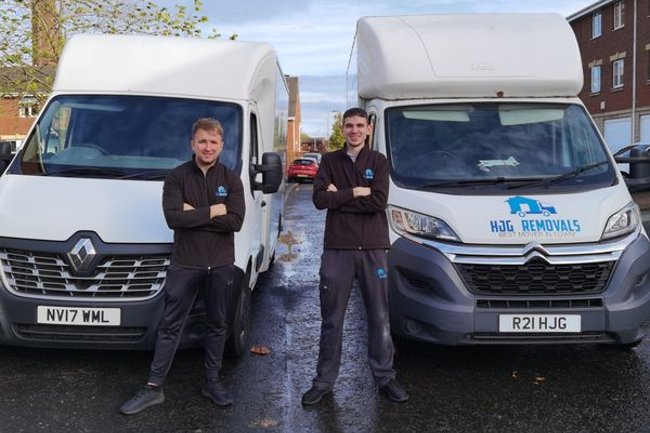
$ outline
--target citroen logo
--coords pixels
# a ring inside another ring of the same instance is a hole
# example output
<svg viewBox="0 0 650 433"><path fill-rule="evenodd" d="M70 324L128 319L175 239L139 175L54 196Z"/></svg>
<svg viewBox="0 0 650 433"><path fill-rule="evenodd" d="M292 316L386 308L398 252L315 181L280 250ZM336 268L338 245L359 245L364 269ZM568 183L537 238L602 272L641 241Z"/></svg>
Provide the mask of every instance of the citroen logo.
<svg viewBox="0 0 650 433"><path fill-rule="evenodd" d="M522 252L525 257L525 260L527 263L536 258L542 259L548 263L549 263L547 256L549 255L548 251L544 246L537 242L529 242L524 248Z"/></svg>
<svg viewBox="0 0 650 433"><path fill-rule="evenodd" d="M74 246L67 255L75 271L85 271L89 270L90 265L96 255L96 251L93 244L89 238L81 238Z"/></svg>

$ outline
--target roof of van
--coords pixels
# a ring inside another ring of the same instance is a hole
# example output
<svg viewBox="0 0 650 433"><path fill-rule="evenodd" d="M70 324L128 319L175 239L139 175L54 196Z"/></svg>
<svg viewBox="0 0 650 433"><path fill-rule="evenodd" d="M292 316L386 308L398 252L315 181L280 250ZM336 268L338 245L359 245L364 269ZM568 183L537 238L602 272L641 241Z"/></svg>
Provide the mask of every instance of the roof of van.
<svg viewBox="0 0 650 433"><path fill-rule="evenodd" d="M110 93L128 93L227 99L247 99L262 80L270 79L272 85L275 79L273 75L264 77L275 72L277 59L273 47L267 43L140 35L96 35L84 34L71 37L67 43L60 59L53 88L53 92ZM271 68L265 63L272 62Z"/></svg>
<svg viewBox="0 0 650 433"><path fill-rule="evenodd" d="M365 17L358 20L356 40L359 97L367 98L398 99L456 97L515 97L576 96L583 86L583 73L579 49L574 33L565 19L557 14L461 14L457 15L436 15Z"/></svg>

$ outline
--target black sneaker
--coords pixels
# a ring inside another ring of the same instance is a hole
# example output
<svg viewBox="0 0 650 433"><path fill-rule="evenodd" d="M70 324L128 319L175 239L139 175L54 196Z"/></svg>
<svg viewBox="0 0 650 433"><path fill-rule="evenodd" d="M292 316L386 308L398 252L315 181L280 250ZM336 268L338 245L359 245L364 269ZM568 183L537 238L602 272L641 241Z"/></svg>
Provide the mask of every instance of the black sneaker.
<svg viewBox="0 0 650 433"><path fill-rule="evenodd" d="M165 399L164 393L162 387L147 384L141 389L129 400L122 405L120 409L121 414L130 415L138 413L149 407L163 403Z"/></svg>
<svg viewBox="0 0 650 433"><path fill-rule="evenodd" d="M308 391L303 394L301 401L302 405L314 405L320 402L324 396L332 392L331 389L324 388L320 388L313 385Z"/></svg>
<svg viewBox="0 0 650 433"><path fill-rule="evenodd" d="M201 394L205 397L210 399L216 404L220 406L227 406L232 404L233 402L232 398L223 385L220 380L210 380L205 382L201 390Z"/></svg>
<svg viewBox="0 0 650 433"><path fill-rule="evenodd" d="M391 379L389 382L379 388L380 393L390 400L397 403L405 402L409 400L409 396L408 395L395 379Z"/></svg>

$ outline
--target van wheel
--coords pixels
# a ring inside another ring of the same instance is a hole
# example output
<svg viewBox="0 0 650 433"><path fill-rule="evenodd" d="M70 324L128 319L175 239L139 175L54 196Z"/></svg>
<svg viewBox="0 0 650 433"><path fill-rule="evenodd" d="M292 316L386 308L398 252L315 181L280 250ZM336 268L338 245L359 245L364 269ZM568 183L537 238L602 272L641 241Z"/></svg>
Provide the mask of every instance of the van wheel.
<svg viewBox="0 0 650 433"><path fill-rule="evenodd" d="M245 353L247 345L250 328L251 312L251 290L249 286L250 276L250 268L242 280L233 318L231 334L226 344L225 351L226 356L231 357L240 357Z"/></svg>

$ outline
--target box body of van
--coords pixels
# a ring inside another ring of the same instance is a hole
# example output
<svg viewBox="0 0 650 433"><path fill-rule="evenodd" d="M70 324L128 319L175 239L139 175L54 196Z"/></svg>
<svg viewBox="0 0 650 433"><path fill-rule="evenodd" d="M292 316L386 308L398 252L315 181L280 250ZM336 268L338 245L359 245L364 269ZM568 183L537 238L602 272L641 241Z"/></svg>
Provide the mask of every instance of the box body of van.
<svg viewBox="0 0 650 433"><path fill-rule="evenodd" d="M392 246L389 253L391 330L398 335L439 344L600 343L634 346L644 338L643 324L650 316L650 242L640 222L639 213L603 140L577 95L583 83L580 55L573 31L563 17L553 14L475 14L377 17L360 18L355 41L359 104L368 111L375 130L370 145L388 157L391 173L388 213Z"/></svg>
<svg viewBox="0 0 650 433"><path fill-rule="evenodd" d="M259 274L268 268L272 260L283 213L282 157L286 144L288 99L286 85L273 48L269 44L146 36L77 35L68 40L59 64L52 94L29 133L25 143L0 180L0 343L29 346L115 348L152 348L164 302L163 289L174 237L162 213L162 187L165 176L175 167L192 158L191 129L196 119L210 117L220 121L224 129L224 148L218 160L240 175L246 192L246 215L241 231L235 234L235 268L241 291L230 348L241 354L247 333L250 294ZM203 306L200 295L183 332L183 345L197 344L203 336Z"/></svg>

